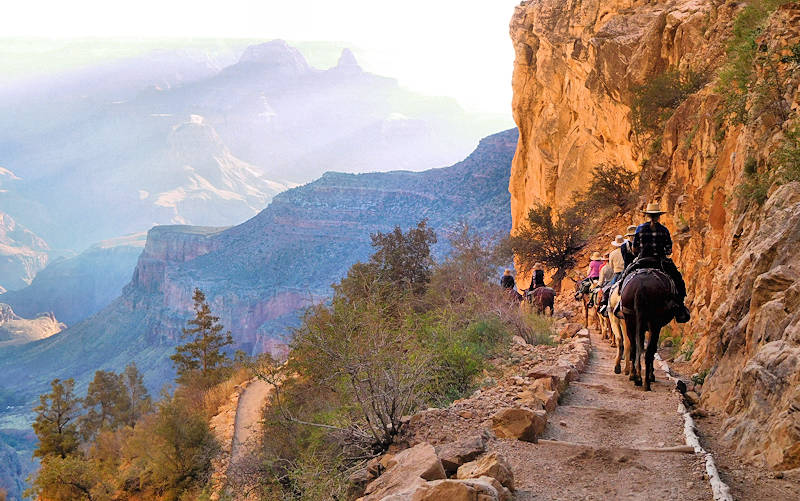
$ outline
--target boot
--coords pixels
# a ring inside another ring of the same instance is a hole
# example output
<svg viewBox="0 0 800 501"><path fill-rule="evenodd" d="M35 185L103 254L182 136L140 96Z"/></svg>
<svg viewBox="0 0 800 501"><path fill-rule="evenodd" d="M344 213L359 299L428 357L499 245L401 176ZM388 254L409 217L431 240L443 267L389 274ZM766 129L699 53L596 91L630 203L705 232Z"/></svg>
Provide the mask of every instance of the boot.
<svg viewBox="0 0 800 501"><path fill-rule="evenodd" d="M677 303L674 309L674 313L675 319L677 323L686 323L690 320L691 316L689 310L682 301Z"/></svg>
<svg viewBox="0 0 800 501"><path fill-rule="evenodd" d="M620 319L624 319L624 316L621 309L621 302L619 302L614 309L613 313L616 317Z"/></svg>

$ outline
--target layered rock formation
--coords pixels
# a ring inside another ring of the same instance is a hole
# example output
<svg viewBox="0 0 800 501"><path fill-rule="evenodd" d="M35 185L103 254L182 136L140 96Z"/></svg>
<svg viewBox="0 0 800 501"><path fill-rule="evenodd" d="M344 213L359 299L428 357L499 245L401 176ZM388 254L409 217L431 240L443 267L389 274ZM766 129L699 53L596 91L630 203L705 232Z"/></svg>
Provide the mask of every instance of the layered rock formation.
<svg viewBox="0 0 800 501"><path fill-rule="evenodd" d="M30 284L37 272L47 266L49 247L44 240L26 228L18 224L12 217L7 214L0 212L0 293L6 290L13 290L22 288Z"/></svg>
<svg viewBox="0 0 800 501"><path fill-rule="evenodd" d="M736 197L736 187L745 180L745 164L749 158L761 166L769 162L798 113L798 70L786 56L800 41L800 7L795 3L782 6L772 14L758 39L759 51L773 53L779 90L776 100L780 113L762 113L743 125L728 126L717 118L723 100L715 91L716 71L725 58L725 45L741 5L709 0L652 2L595 0L580 2L542 0L522 2L510 23L516 52L513 107L521 134L510 181L513 224L518 228L528 208L536 202L566 206L572 192L585 188L595 165L617 165L642 174L645 199L660 199L669 212L665 222L674 234L676 262L686 275L693 320L685 332L698 338L692 364L711 370L703 392L703 405L726 416L727 437L743 456L781 469L800 466L800 395L796 392L800 378L797 297L800 257L795 248L800 237L798 183L772 188L763 208ZM666 122L661 144L648 143L635 134L631 118L632 88L669 68L702 73L710 82L680 105ZM606 246L608 236L620 232L618 227L608 227L599 245ZM755 69L761 86L768 76L763 67ZM616 225L639 221L634 212ZM758 103L749 101L748 111Z"/></svg>
<svg viewBox="0 0 800 501"><path fill-rule="evenodd" d="M42 313L31 319L23 318L17 315L9 305L0 302L0 349L12 345L24 344L30 342L46 338L59 332L65 328L64 324L60 323L52 313Z"/></svg>
<svg viewBox="0 0 800 501"><path fill-rule="evenodd" d="M338 66L323 71L311 67L297 49L280 40L248 47L237 61L222 68L186 54L152 54L139 59L117 62L113 71L97 68L73 75L52 75L45 83L11 91L0 85L0 140L4 145L3 166L14 172L13 179L0 170L0 210L6 210L57 248L77 250L118 235L146 231L156 224L233 225L257 214L280 191L315 179L328 169L355 172L401 169L417 170L450 164L465 157L480 138L501 128L498 123L465 113L452 99L423 97L401 88L395 80L362 71L351 51L344 51ZM173 76L158 66L166 64L176 72ZM148 60L155 68L141 68Z"/></svg>
<svg viewBox="0 0 800 501"><path fill-rule="evenodd" d="M51 312L62 322L68 325L72 325L94 314L109 304L121 294L123 288L130 280L145 243L146 234L137 234L96 244L77 256L52 260L44 269L38 272L30 286L0 295L0 302L9 304L19 315L29 318L37 315L42 312Z"/></svg>
<svg viewBox="0 0 800 501"><path fill-rule="evenodd" d="M315 182L279 194L263 212L242 224L228 229L179 226L152 228L131 280L121 297L92 317L47 340L25 346L0 350L0 385L26 401L43 391L53 377L75 377L79 384L85 384L97 368L119 370L134 360L154 391L174 376L169 358L192 311L192 292L196 286L204 290L214 313L232 333L238 348L251 353L278 349L288 328L296 324L303 307L330 294L330 285L342 277L354 262L368 258L371 252L369 233L391 230L396 224L406 229L424 218L438 232L437 257L447 252L449 232L462 220L486 233L501 234L509 231L507 179L517 138L516 129L485 138L473 154L455 166L416 173L404 171L369 174L328 173ZM29 407L23 406L7 412L28 412Z"/></svg>

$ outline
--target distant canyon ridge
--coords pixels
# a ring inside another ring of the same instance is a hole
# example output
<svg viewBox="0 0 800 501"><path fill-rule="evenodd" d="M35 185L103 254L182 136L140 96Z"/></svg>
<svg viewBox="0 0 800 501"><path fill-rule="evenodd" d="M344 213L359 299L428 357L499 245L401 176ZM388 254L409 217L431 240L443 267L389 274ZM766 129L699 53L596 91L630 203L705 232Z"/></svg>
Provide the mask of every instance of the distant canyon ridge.
<svg viewBox="0 0 800 501"><path fill-rule="evenodd" d="M225 226L237 224L259 213L279 191L316 179L326 171L362 172L404 169L417 170L451 164L465 157L482 137L499 130L504 118L472 115L463 111L453 99L421 96L401 88L395 80L363 71L350 50L344 50L337 65L327 70L313 69L296 48L278 40L246 48L235 63L220 68L215 60L187 51L165 51L15 84L0 89L0 209L43 240L57 254L80 252L99 241L145 231L158 224ZM19 281L0 281L0 285L10 290L21 287Z"/></svg>

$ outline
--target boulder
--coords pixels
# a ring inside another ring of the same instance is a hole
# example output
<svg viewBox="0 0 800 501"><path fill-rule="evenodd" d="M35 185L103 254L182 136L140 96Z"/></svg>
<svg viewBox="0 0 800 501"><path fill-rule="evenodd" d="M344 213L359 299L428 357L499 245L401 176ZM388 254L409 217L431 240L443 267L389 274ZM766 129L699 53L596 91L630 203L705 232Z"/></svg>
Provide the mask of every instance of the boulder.
<svg viewBox="0 0 800 501"><path fill-rule="evenodd" d="M492 452L483 456L477 460L465 464L458 468L457 475L457 479L473 479L483 477L490 477L495 479L505 487L512 491L514 490L514 480L512 471L510 466L504 457L496 452Z"/></svg>
<svg viewBox="0 0 800 501"><path fill-rule="evenodd" d="M567 323L564 327L560 332L560 337L563 339L570 338L574 336L583 328L581 324L577 323Z"/></svg>
<svg viewBox="0 0 800 501"><path fill-rule="evenodd" d="M485 452L486 448L486 437L482 435L475 435L470 437L436 447L436 453L439 458L446 473L451 474L456 472L460 466L475 459Z"/></svg>
<svg viewBox="0 0 800 501"><path fill-rule="evenodd" d="M459 480L439 480L426 483L420 486L416 486L401 493L386 497L382 501L511 501L512 497L511 493L496 480L490 477L482 477L477 479Z"/></svg>
<svg viewBox="0 0 800 501"><path fill-rule="evenodd" d="M423 485L426 480L434 480L446 478L444 470L433 446L427 443L423 443L411 448L401 451L386 461L386 471L373 481L368 484L364 492L364 496L359 500L366 501L378 501L392 494L403 492L415 486Z"/></svg>
<svg viewBox="0 0 800 501"><path fill-rule="evenodd" d="M540 435L544 432L547 420L547 413L543 410L533 410L521 408L507 408L498 412L491 417L491 422L492 430L498 438L512 438L524 441L535 442Z"/></svg>
<svg viewBox="0 0 800 501"><path fill-rule="evenodd" d="M547 378L551 379L554 389L561 393L567 388L569 382L570 382L578 378L578 373L573 367L560 365L558 366L548 366L538 367L528 373L528 377L536 379Z"/></svg>

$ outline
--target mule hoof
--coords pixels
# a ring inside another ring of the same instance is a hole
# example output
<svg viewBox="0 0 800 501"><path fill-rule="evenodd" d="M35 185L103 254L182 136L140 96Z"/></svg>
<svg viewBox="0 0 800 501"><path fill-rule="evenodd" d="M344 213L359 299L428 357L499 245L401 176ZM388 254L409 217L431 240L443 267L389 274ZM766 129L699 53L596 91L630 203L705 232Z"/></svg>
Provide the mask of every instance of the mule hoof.
<svg viewBox="0 0 800 501"><path fill-rule="evenodd" d="M650 386L650 382L649 381L645 383L644 387L644 391L652 391Z"/></svg>
<svg viewBox="0 0 800 501"><path fill-rule="evenodd" d="M643 382L642 382L641 378L635 378L634 381L634 385L637 386L642 386Z"/></svg>
<svg viewBox="0 0 800 501"><path fill-rule="evenodd" d="M629 375L629 381L635 381L636 379L635 375L630 373L628 373Z"/></svg>
<svg viewBox="0 0 800 501"><path fill-rule="evenodd" d="M656 382L656 379L654 375L652 375L647 379L651 382Z"/></svg>
<svg viewBox="0 0 800 501"><path fill-rule="evenodd" d="M615 374L619 374L621 373L621 369L619 365L616 365L614 368L614 372Z"/></svg>

